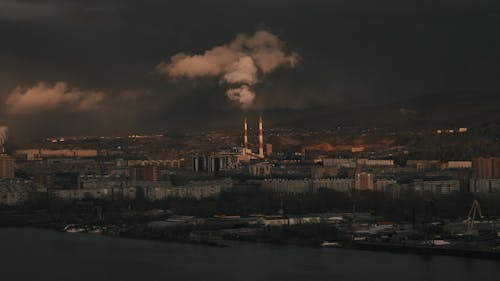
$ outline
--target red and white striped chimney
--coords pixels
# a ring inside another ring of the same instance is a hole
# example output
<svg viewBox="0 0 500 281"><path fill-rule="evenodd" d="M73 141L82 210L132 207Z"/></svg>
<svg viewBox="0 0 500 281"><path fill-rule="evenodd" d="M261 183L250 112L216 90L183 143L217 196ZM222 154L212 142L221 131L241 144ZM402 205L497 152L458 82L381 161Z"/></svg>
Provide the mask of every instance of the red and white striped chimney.
<svg viewBox="0 0 500 281"><path fill-rule="evenodd" d="M244 120L244 148L243 155L245 155L248 149L248 132L247 117L245 117Z"/></svg>
<svg viewBox="0 0 500 281"><path fill-rule="evenodd" d="M263 158L264 157L263 140L263 120L261 115L259 118L259 156Z"/></svg>

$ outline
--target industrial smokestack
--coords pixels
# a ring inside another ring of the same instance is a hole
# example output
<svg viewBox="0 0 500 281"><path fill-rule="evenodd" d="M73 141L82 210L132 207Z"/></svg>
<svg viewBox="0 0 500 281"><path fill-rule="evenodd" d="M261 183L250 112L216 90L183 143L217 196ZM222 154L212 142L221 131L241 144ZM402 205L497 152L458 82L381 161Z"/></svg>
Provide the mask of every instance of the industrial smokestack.
<svg viewBox="0 0 500 281"><path fill-rule="evenodd" d="M247 117L245 117L244 120L244 148L243 155L245 155L248 149L248 132Z"/></svg>
<svg viewBox="0 0 500 281"><path fill-rule="evenodd" d="M259 157L264 157L263 140L263 120L261 115L259 118Z"/></svg>
<svg viewBox="0 0 500 281"><path fill-rule="evenodd" d="M4 126L0 126L0 154L5 154L6 151L6 147L7 137L8 128Z"/></svg>

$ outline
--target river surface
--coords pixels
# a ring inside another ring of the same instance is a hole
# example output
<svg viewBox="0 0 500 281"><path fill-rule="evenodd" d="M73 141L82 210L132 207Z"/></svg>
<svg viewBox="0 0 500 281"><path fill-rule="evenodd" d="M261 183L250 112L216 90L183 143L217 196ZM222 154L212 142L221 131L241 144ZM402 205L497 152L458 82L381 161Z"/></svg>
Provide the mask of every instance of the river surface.
<svg viewBox="0 0 500 281"><path fill-rule="evenodd" d="M416 255L334 249L322 249L238 243L228 248L220 248L186 244L168 243L114 238L88 234L69 234L46 230L0 228L0 280L59 281L81 280L86 281L109 280L129 281L168 280L190 280L273 281L277 280L298 281L333 280L331 281L370 280L399 281L426 280L475 281L500 280L500 261L482 260L440 256L427 257Z"/></svg>

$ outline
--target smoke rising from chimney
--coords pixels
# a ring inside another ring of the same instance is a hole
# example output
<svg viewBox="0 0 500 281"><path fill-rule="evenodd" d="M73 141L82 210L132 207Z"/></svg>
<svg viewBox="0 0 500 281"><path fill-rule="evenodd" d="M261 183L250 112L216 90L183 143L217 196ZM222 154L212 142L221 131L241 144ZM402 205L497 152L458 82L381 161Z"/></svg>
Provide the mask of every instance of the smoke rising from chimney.
<svg viewBox="0 0 500 281"><path fill-rule="evenodd" d="M6 141L7 140L8 128L9 127L4 126L0 126L0 138L3 138L1 139Z"/></svg>
<svg viewBox="0 0 500 281"><path fill-rule="evenodd" d="M230 88L226 91L226 95L229 99L238 103L244 108L250 107L255 97L255 93L252 86L259 82L263 75L269 74L278 68L284 66L294 68L300 60L300 56L295 52L290 52L285 50L285 43L275 35L268 31L264 30L259 30L252 36L245 34L240 34L232 41L225 45L213 47L202 54L192 55L181 53L172 56L169 63L163 62L156 66L156 71L171 77L180 77L195 78L207 76L220 77L222 84L227 84Z"/></svg>
<svg viewBox="0 0 500 281"><path fill-rule="evenodd" d="M240 86L242 87L237 88L233 88L226 91L226 96L231 100L239 103L243 107L241 108L246 108L250 106L255 97L255 93L251 90L249 86L245 85Z"/></svg>

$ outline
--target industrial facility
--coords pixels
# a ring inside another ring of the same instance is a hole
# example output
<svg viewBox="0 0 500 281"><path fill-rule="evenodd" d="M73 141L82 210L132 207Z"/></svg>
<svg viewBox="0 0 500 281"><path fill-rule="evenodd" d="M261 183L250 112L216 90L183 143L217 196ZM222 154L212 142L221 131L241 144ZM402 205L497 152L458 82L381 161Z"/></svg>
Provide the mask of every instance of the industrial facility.
<svg viewBox="0 0 500 281"><path fill-rule="evenodd" d="M257 149L252 150L251 146L249 143L249 130L247 117L244 117L243 128L244 133L243 142L243 147L227 151L221 151L212 153L205 155L194 155L192 158L192 167L193 171L198 172L207 171L205 172L215 173L235 170L242 167L243 165L247 165L251 162L262 161L266 155L264 152L264 143L263 120L262 116L260 116L258 126L258 145ZM269 151L271 148L273 146L267 146Z"/></svg>

